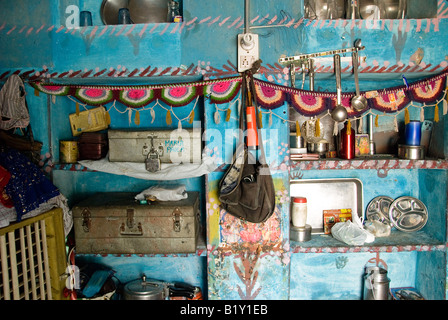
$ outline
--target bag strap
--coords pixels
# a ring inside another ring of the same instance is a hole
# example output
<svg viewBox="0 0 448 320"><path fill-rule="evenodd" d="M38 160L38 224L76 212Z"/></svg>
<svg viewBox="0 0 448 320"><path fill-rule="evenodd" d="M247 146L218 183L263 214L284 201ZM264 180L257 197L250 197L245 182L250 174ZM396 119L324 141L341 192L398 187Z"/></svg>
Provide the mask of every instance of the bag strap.
<svg viewBox="0 0 448 320"><path fill-rule="evenodd" d="M239 109L239 141L238 145L240 145L244 144L244 133L245 127L244 116L244 112L246 105L246 86L245 81L244 83L246 76L245 72L243 76L242 90L242 94L241 105Z"/></svg>
<svg viewBox="0 0 448 320"><path fill-rule="evenodd" d="M251 96L254 104L256 115L257 132L258 136L258 147L260 151L260 156L259 154L258 161L262 164L266 164L266 159L263 142L261 128L259 121L260 120L259 113L259 109L256 97L255 85L254 83L253 74L250 72L248 72L248 84L250 87L251 92L252 90L252 94Z"/></svg>

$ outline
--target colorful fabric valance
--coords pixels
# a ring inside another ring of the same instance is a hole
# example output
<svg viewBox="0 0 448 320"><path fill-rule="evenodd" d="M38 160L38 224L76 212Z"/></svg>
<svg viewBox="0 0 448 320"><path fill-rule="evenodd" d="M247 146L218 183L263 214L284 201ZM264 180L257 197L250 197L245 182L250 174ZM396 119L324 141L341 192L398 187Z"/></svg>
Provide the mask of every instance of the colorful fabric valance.
<svg viewBox="0 0 448 320"><path fill-rule="evenodd" d="M199 96L205 96L211 103L220 104L231 102L238 94L241 88L242 76L222 79L183 83L159 85L121 86L98 86L62 85L33 82L29 84L41 92L52 95L65 96L69 95L74 97L84 104L95 106L104 105L113 101L117 101L130 108L138 108L146 106L157 99L173 107L181 107L189 104ZM336 105L336 93L313 92L274 84L269 82L256 79L255 83L256 95L258 103L262 108L270 110L278 108L287 102L299 113L306 116L317 116L325 111L334 109ZM447 74L443 73L417 82L411 85L371 91L361 93L367 98L369 108L388 113L392 113L402 110L412 101L423 103L439 101L443 95L447 84L446 80ZM349 117L358 117L367 110L357 111L351 108L350 102L355 93L342 93L342 105L347 109Z"/></svg>

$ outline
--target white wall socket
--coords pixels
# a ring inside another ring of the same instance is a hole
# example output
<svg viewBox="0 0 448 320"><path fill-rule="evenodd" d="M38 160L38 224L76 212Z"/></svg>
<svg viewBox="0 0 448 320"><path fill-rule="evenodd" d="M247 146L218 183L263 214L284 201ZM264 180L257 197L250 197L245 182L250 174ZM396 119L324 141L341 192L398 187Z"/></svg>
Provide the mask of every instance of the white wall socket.
<svg viewBox="0 0 448 320"><path fill-rule="evenodd" d="M253 63L259 59L259 39L258 34L248 33L243 34L239 34L238 37L238 72L243 72L252 68Z"/></svg>

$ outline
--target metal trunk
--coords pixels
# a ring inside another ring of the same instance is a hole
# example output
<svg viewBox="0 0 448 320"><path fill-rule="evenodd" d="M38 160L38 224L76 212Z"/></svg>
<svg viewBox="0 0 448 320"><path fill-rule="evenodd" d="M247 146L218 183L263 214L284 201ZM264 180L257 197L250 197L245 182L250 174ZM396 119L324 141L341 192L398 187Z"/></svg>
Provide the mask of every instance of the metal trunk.
<svg viewBox="0 0 448 320"><path fill-rule="evenodd" d="M148 131L143 130L139 131L133 130L108 130L109 146L109 160L112 162L139 162L144 163L152 147L156 150L162 163L196 163L201 161L202 146L201 145L201 130L185 129L180 130L175 129L173 130L158 130Z"/></svg>
<svg viewBox="0 0 448 320"><path fill-rule="evenodd" d="M197 192L188 192L188 198L178 201L156 201L149 204L140 204L134 200L135 193L99 193L82 201L72 209L74 220L76 247L77 253L111 254L157 254L180 253L192 253L196 251L199 229L199 198Z"/></svg>

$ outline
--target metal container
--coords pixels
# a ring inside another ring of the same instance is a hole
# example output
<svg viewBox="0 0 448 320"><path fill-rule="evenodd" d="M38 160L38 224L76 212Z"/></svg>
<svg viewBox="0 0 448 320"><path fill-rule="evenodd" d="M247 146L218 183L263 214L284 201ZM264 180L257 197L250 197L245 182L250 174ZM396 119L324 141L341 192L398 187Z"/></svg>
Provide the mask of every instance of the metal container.
<svg viewBox="0 0 448 320"><path fill-rule="evenodd" d="M359 9L361 18L364 19L396 19L403 18L405 14L406 10L405 2L398 0L380 0L382 1L374 0L359 0L360 5Z"/></svg>
<svg viewBox="0 0 448 320"><path fill-rule="evenodd" d="M313 153L317 153L321 155L326 153L329 149L329 144L327 141L323 140L316 142L307 142L307 148L308 152Z"/></svg>
<svg viewBox="0 0 448 320"><path fill-rule="evenodd" d="M358 214L359 217L363 217L363 212L364 208L363 201L363 187L362 183L359 179L347 178L337 178L333 179L303 179L290 181L290 197L307 197L307 222L312 228L312 234L324 234L323 215L323 210L340 209L345 209L350 208L353 215Z"/></svg>
<svg viewBox="0 0 448 320"><path fill-rule="evenodd" d="M340 19L344 18L345 12L345 3L344 5L345 0L304 0L304 12L305 18L313 20L318 19L318 20L335 19Z"/></svg>
<svg viewBox="0 0 448 320"><path fill-rule="evenodd" d="M389 292L389 288L390 280L387 276L387 270L380 267L367 267L364 277L364 289L363 300L389 300L390 297Z"/></svg>
<svg viewBox="0 0 448 320"><path fill-rule="evenodd" d="M192 129L183 129L181 130L176 129L172 130L108 130L109 148L109 161L114 162L139 162L144 163L149 153L152 144L159 154L161 163L200 163L201 159L202 149L201 131Z"/></svg>
<svg viewBox="0 0 448 320"><path fill-rule="evenodd" d="M78 253L89 254L159 254L192 253L196 252L199 235L199 192L188 192L188 198L177 201L155 201L148 204L141 204L134 199L136 193L126 192L109 192L107 193L98 193L87 198L75 205L72 210L74 223L76 247Z"/></svg>
<svg viewBox="0 0 448 320"><path fill-rule="evenodd" d="M78 159L78 145L77 141L62 141L61 139L60 144L60 163L76 163Z"/></svg>
<svg viewBox="0 0 448 320"><path fill-rule="evenodd" d="M398 144L398 158L402 159L419 160L424 159L425 155L425 148L424 146L420 146L402 145Z"/></svg>
<svg viewBox="0 0 448 320"><path fill-rule="evenodd" d="M291 224L290 229L290 240L300 242L305 242L311 240L312 227L308 224L303 227L296 227Z"/></svg>
<svg viewBox="0 0 448 320"><path fill-rule="evenodd" d="M146 282L146 277L143 273L142 279L135 280L130 282L125 285L123 293L123 300L165 300L167 288L162 283L154 282Z"/></svg>
<svg viewBox="0 0 448 320"><path fill-rule="evenodd" d="M305 141L303 137L301 136L297 136L296 133L290 133L290 148L304 148L305 146Z"/></svg>

